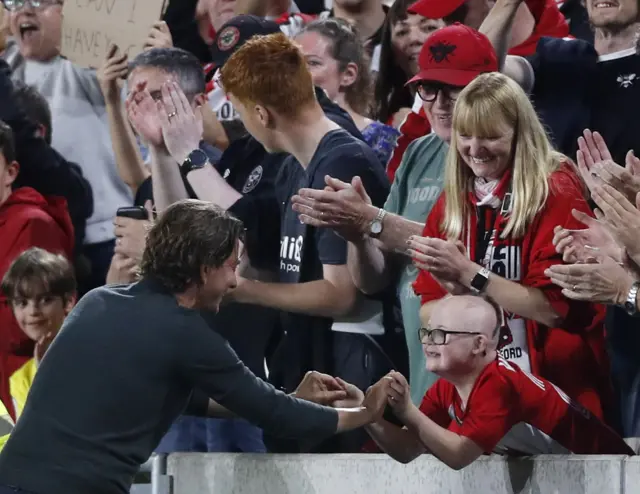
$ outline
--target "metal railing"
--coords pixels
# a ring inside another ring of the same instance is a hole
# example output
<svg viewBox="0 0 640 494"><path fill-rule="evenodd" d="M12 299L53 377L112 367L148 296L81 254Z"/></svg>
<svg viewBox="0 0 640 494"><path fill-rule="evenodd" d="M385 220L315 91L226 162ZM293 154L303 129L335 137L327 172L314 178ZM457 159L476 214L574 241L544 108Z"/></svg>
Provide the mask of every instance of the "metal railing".
<svg viewBox="0 0 640 494"><path fill-rule="evenodd" d="M172 494L172 485L170 476L167 475L167 455L161 454L154 454L148 461L141 465L138 475L137 475L131 490L131 494Z"/></svg>

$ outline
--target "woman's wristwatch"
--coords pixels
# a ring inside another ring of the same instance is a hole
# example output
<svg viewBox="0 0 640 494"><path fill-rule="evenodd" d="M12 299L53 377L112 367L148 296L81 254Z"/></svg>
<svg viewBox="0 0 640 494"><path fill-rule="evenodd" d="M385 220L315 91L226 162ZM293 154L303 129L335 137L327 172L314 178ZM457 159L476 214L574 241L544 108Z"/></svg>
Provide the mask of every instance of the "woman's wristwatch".
<svg viewBox="0 0 640 494"><path fill-rule="evenodd" d="M483 266L474 277L471 281L470 286L471 291L475 294L480 294L484 292L488 284L491 271Z"/></svg>

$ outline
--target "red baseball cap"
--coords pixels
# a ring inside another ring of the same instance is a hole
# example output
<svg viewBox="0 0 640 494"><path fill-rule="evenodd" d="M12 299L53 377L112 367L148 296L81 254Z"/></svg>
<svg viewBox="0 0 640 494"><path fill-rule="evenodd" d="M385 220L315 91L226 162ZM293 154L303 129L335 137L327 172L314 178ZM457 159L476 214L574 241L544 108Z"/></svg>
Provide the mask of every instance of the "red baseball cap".
<svg viewBox="0 0 640 494"><path fill-rule="evenodd" d="M407 9L409 13L417 14L430 19L441 19L451 14L463 4L466 0L419 0L414 3Z"/></svg>
<svg viewBox="0 0 640 494"><path fill-rule="evenodd" d="M421 50L418 61L420 72L406 84L421 81L436 81L455 86L465 86L482 73L499 71L497 56L488 38L483 34L463 24L456 23L440 29L430 35Z"/></svg>

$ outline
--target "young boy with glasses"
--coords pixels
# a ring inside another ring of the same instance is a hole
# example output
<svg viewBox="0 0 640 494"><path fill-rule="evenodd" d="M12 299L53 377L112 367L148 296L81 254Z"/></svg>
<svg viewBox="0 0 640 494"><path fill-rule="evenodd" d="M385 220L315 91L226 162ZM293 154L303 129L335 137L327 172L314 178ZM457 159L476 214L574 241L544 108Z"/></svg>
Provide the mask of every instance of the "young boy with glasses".
<svg viewBox="0 0 640 494"><path fill-rule="evenodd" d="M390 373L389 403L398 419L405 425L401 428L382 419L366 427L367 431L380 447L396 460L407 463L424 453L431 453L453 469L462 469L484 454L492 453L514 455L545 454L634 454L621 437L549 381L522 371L518 366L498 357L497 342L502 324L502 310L493 302L476 295L450 296L434 306L428 327L420 329L418 333L427 361L427 369L441 377L429 390L418 407L411 402L408 382L397 372ZM350 398L358 401L358 392L350 390Z"/></svg>

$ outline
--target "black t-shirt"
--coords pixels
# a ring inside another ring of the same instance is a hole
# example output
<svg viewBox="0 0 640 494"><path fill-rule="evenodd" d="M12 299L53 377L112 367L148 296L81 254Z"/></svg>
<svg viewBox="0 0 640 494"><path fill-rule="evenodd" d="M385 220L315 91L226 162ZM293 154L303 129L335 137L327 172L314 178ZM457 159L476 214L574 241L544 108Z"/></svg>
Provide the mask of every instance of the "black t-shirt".
<svg viewBox="0 0 640 494"><path fill-rule="evenodd" d="M623 166L626 153L631 149L640 152L640 124L635 111L640 101L640 56L633 54L625 56L611 55L599 58L592 45L581 40L571 40L544 38L539 42L535 55L529 59L534 70L535 78L532 99L543 122L547 127L554 143L560 151L574 159L577 151L577 140L586 128L600 132L607 143L615 161Z"/></svg>
<svg viewBox="0 0 640 494"><path fill-rule="evenodd" d="M323 279L323 265L345 265L347 261L347 242L331 229L318 229L301 224L297 213L293 211L290 199L302 187L321 189L325 187L324 176L329 175L349 183L354 176L360 176L366 189L375 205L382 206L388 194L389 184L382 165L368 145L341 129L328 132L321 141L306 170L292 156L286 159L276 181L276 191L281 208L280 281L284 283L302 283ZM270 377L276 385L289 389L293 388L305 372L312 369L332 373L331 319L297 314L284 313L283 326L286 336L274 360Z"/></svg>
<svg viewBox="0 0 640 494"><path fill-rule="evenodd" d="M637 110L640 106L640 56L634 53L626 56L601 58L597 65L596 76L593 81L590 98L591 104L591 117L590 128L601 133L611 152L614 160L624 167L626 153L632 148L638 154L640 150L640 121Z"/></svg>
<svg viewBox="0 0 640 494"><path fill-rule="evenodd" d="M136 192L134 200L134 205L139 206L143 206L149 199L153 204L153 192L152 177L150 176L139 186ZM222 153L219 149L203 141L200 144L200 149L206 153L211 163L215 165L221 159ZM188 194L190 198L196 198L195 193L187 180L183 180Z"/></svg>
<svg viewBox="0 0 640 494"><path fill-rule="evenodd" d="M229 208L230 212L243 221L246 229L245 247L252 265L257 268L276 272L279 268L280 220L280 208L275 189L275 180L285 159L289 155L285 153L269 154L260 143L251 136L247 135L231 143L215 167L228 184L244 196ZM328 98L323 90L316 87L316 96L327 117L358 139L364 140L358 129L348 113Z"/></svg>

